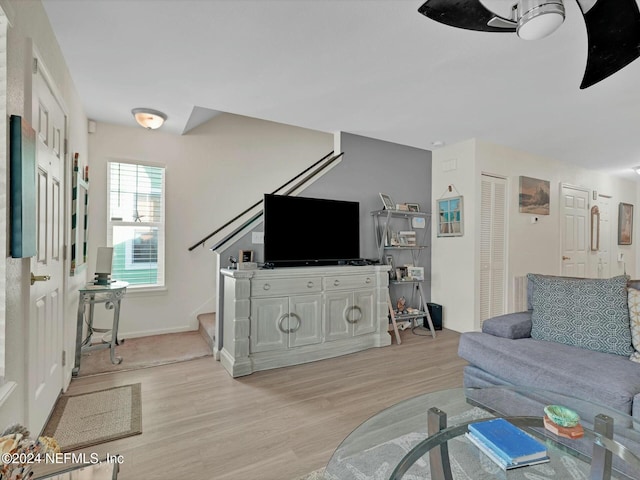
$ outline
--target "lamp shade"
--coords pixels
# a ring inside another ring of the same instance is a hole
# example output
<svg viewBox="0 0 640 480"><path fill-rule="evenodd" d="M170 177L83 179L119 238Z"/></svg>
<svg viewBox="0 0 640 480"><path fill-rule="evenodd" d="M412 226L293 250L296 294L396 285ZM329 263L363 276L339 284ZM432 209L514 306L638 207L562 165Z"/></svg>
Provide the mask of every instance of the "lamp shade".
<svg viewBox="0 0 640 480"><path fill-rule="evenodd" d="M144 108L136 108L131 111L138 124L145 128L150 129L156 129L162 126L167 117L164 113L156 110Z"/></svg>
<svg viewBox="0 0 640 480"><path fill-rule="evenodd" d="M565 11L564 6L561 0L521 0L517 6L517 23L516 32L519 37L526 40L535 40L543 38L551 34L563 23L565 16Z"/></svg>

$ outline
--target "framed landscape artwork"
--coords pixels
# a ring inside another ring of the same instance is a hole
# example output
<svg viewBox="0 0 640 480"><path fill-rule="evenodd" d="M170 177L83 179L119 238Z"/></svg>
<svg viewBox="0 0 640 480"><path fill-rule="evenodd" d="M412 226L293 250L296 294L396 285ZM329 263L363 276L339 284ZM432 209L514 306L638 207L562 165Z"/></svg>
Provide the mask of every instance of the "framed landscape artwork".
<svg viewBox="0 0 640 480"><path fill-rule="evenodd" d="M458 197L453 197L437 200L438 220L438 224L437 237L446 237L463 236L463 196L456 196Z"/></svg>
<svg viewBox="0 0 640 480"><path fill-rule="evenodd" d="M621 203L619 205L618 228L618 245L632 245L633 218L633 204Z"/></svg>
<svg viewBox="0 0 640 480"><path fill-rule="evenodd" d="M549 215L550 194L550 182L545 180L536 179L530 177L520 176L519 189L519 212L540 215Z"/></svg>

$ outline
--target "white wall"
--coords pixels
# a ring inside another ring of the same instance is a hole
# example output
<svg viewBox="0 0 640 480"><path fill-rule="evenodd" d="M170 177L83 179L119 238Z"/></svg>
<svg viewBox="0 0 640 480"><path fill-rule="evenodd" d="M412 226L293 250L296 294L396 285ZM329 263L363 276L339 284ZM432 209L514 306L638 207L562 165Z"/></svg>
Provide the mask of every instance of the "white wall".
<svg viewBox="0 0 640 480"><path fill-rule="evenodd" d="M637 186L636 182L570 165L479 140L471 140L433 151L433 190L435 199L452 182L465 198L465 217L464 236L456 238L436 238L434 232L432 296L434 302L443 304L446 327L462 332L479 328L479 268L478 264L479 244L480 190L480 174L487 173L506 177L508 184L508 218L507 311L514 311L511 296L513 278L531 272L557 275L561 273L560 200L560 187L562 183L585 187L601 194L611 195L611 237L612 257L623 251L626 262L626 273L635 278L637 265L636 246L617 246L617 208L619 201L637 205ZM550 216L540 216L537 224L530 223L531 215L520 213L518 207L519 175L550 180ZM611 276L623 273L624 266L611 258ZM441 167L454 158L457 162L457 170L443 172ZM595 254L590 254L590 275L595 276ZM634 238L638 242L636 220Z"/></svg>
<svg viewBox="0 0 640 480"><path fill-rule="evenodd" d="M137 160L166 166L166 292L150 294L129 290L122 304L120 332L124 337L129 337L197 329L197 314L215 311L216 268L214 255L209 249L211 242L190 252L188 248L262 198L263 194L272 191L333 150L333 135L230 114L222 114L182 136L158 131L147 131L135 125L127 127L98 123L96 133L90 135L89 145L91 161L89 213L89 273L94 274L96 247L106 245L106 217L107 199L106 184L107 162L111 160ZM107 328L111 322L111 313L97 308L96 325Z"/></svg>
<svg viewBox="0 0 640 480"><path fill-rule="evenodd" d="M432 151L432 192L433 196L432 257L431 301L442 305L444 317L443 323L446 328L464 332L469 319L477 309L475 292L476 286L476 265L479 261L474 233L477 220L475 198L479 195L477 191L479 183L475 158L476 140L470 140ZM447 197L463 195L463 205L464 235L459 237L437 237L437 222L438 214L436 202L439 198ZM448 185L452 185L452 192L448 191ZM451 162L455 163L455 168L451 169Z"/></svg>
<svg viewBox="0 0 640 480"><path fill-rule="evenodd" d="M20 115L31 123L31 73L33 46L39 52L40 57L62 97L69 120L69 150L79 152L82 158L86 159L88 155L86 123L87 119L46 14L39 1L27 2L19 0L0 0L0 4L9 18L7 58L7 111L9 115ZM6 379L17 383L18 387L0 408L0 426L15 422L24 422L26 397L26 365L28 361L24 331L26 320L29 314L30 260L6 258ZM66 382L70 380L74 352L78 286L86 282L83 274L72 278L65 272L64 345L68 360L65 370ZM65 228L65 244L68 245L68 228ZM67 203L66 208L68 218L69 207ZM65 163L70 162L68 155Z"/></svg>

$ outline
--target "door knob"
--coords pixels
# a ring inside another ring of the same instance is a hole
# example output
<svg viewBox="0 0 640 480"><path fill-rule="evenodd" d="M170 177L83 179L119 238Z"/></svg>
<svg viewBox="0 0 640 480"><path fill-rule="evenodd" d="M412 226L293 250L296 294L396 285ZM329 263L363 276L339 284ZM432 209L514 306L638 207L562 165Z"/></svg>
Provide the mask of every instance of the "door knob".
<svg viewBox="0 0 640 480"><path fill-rule="evenodd" d="M51 277L48 275L39 275L37 276L32 273L34 272L31 272L31 279L30 281L31 285L34 285L36 281L46 281L50 280Z"/></svg>
<svg viewBox="0 0 640 480"><path fill-rule="evenodd" d="M562 260L569 260L572 258L567 256L562 256Z"/></svg>

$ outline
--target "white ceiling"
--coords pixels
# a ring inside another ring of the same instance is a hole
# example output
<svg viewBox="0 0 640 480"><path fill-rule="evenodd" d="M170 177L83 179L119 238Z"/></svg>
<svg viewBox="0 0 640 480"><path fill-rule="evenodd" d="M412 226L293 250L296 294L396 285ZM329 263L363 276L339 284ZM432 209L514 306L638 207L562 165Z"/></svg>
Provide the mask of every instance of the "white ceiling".
<svg viewBox="0 0 640 480"><path fill-rule="evenodd" d="M579 89L586 61L587 44L586 29L578 5L572 0L565 1L567 17L563 26L549 37L530 43L508 33L492 34L455 29L430 20L416 12L422 0L65 0L42 0L90 119L134 126L131 108L148 107L165 112L169 117L164 129L180 134L219 110L328 132L343 131L431 150L434 140L449 144L474 137L550 158L627 176L633 166L640 165L640 59L586 91ZM487 5L508 7L511 1L487 0Z"/></svg>

